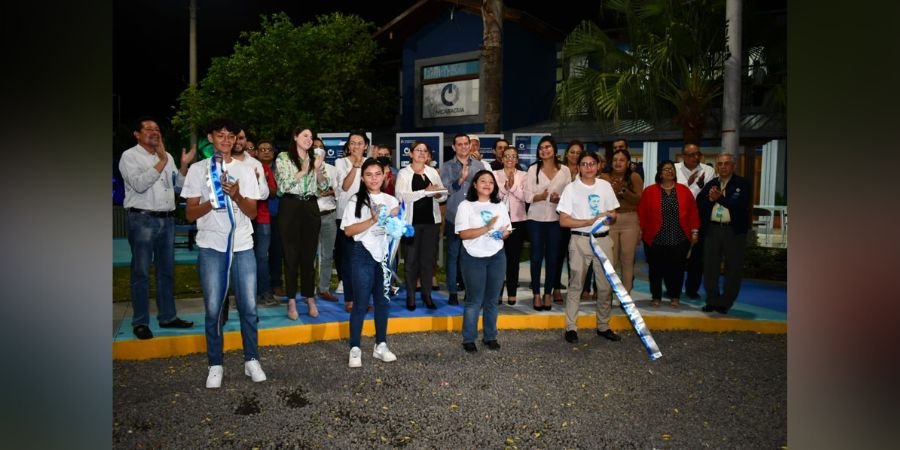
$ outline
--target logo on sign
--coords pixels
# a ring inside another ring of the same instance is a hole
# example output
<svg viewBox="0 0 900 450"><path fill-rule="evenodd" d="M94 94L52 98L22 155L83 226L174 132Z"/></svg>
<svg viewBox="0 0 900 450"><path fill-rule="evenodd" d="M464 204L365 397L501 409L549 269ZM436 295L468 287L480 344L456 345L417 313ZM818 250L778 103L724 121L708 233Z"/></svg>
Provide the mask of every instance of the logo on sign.
<svg viewBox="0 0 900 450"><path fill-rule="evenodd" d="M409 155L410 153L410 148L408 147L404 147L403 151L404 155Z"/></svg>
<svg viewBox="0 0 900 450"><path fill-rule="evenodd" d="M329 157L333 157L335 154L335 153L334 149L329 149L327 150L327 154Z"/></svg>
<svg viewBox="0 0 900 450"><path fill-rule="evenodd" d="M453 106L459 99L460 95L459 88L453 83L449 83L444 86L441 92L441 99L442 103L446 106Z"/></svg>

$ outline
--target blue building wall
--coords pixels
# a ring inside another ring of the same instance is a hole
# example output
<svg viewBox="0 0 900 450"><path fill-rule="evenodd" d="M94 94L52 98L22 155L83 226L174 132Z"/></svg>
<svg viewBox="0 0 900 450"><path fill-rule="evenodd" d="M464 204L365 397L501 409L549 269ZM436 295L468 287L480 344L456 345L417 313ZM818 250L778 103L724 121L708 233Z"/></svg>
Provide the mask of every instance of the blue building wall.
<svg viewBox="0 0 900 450"><path fill-rule="evenodd" d="M555 91L556 57L556 44L530 32L517 23L505 22L503 42L503 117L501 127L507 130L546 120L550 117L553 98ZM482 17L457 10L451 21L449 12L424 26L404 43L402 55L402 104L403 110L401 122L404 131L439 131L449 133L470 132L481 132L485 129L483 123L415 128L415 118L421 107L416 105L416 75L415 62L419 60L481 50L483 27Z"/></svg>

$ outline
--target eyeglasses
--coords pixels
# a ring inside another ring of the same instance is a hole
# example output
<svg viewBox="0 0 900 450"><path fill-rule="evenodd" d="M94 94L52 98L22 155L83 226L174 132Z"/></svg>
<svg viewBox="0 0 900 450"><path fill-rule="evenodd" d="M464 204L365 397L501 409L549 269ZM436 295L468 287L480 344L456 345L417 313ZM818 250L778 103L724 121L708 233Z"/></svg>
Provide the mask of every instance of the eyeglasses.
<svg viewBox="0 0 900 450"><path fill-rule="evenodd" d="M256 149L256 147L250 146L245 149L248 151L255 151Z"/></svg>
<svg viewBox="0 0 900 450"><path fill-rule="evenodd" d="M668 166L661 168L662 173L663 172L670 171L674 172L675 171L674 167Z"/></svg>
<svg viewBox="0 0 900 450"><path fill-rule="evenodd" d="M503 159L508 160L514 160L518 158L518 156L516 155L505 155L504 154Z"/></svg>
<svg viewBox="0 0 900 450"><path fill-rule="evenodd" d="M420 148L412 150L417 153L422 153L426 154L429 153L428 149L423 148Z"/></svg>
<svg viewBox="0 0 900 450"><path fill-rule="evenodd" d="M258 151L262 153L263 152L273 152L274 150L273 148L269 147L261 147L257 149L259 150Z"/></svg>
<svg viewBox="0 0 900 450"><path fill-rule="evenodd" d="M579 165L582 167L593 167L597 165L597 163L596 162L584 161L586 162L581 162Z"/></svg>

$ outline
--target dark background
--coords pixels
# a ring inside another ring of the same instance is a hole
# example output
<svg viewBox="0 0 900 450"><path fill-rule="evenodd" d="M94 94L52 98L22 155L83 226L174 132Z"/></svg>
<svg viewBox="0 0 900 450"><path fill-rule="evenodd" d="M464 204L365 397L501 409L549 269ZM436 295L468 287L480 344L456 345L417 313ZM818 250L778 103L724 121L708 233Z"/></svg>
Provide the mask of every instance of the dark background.
<svg viewBox="0 0 900 450"><path fill-rule="evenodd" d="M177 97L189 84L189 0L129 0L113 2L113 105L114 127L123 121L127 127L132 120L142 115L152 115L164 120L174 115ZM356 14L380 28L414 4L417 0L365 1L354 0L308 1L267 0L253 1L215 0L197 0L197 49L198 83L202 80L214 57L230 55L242 31L260 30L260 16L285 11L296 24L315 20L316 16L338 11L348 14ZM505 7L525 10L566 34L581 20L599 17L600 3L568 0L551 2L505 0ZM453 5L446 2L448 14Z"/></svg>

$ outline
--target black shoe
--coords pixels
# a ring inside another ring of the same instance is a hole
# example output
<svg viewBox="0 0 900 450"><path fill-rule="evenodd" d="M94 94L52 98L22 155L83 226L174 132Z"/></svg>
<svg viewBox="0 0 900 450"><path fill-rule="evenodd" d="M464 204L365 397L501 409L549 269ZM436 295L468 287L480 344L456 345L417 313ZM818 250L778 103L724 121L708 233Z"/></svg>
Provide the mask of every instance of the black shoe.
<svg viewBox="0 0 900 450"><path fill-rule="evenodd" d="M728 314L730 308L724 307L716 307L715 310L716 311L722 314Z"/></svg>
<svg viewBox="0 0 900 450"><path fill-rule="evenodd" d="M415 311L416 308L415 299L414 297L410 297L408 296L406 300L406 308L410 311Z"/></svg>
<svg viewBox="0 0 900 450"><path fill-rule="evenodd" d="M712 312L717 310L719 308L708 304L706 305L705 305L700 309L704 312Z"/></svg>
<svg viewBox="0 0 900 450"><path fill-rule="evenodd" d="M159 325L160 328L190 328L194 326L194 322L189 321L185 321L181 319L176 317L175 319L165 324L161 323Z"/></svg>
<svg viewBox="0 0 900 450"><path fill-rule="evenodd" d="M466 352L472 353L477 352L477 348L475 344L473 343L463 343L463 347Z"/></svg>
<svg viewBox="0 0 900 450"><path fill-rule="evenodd" d="M686 293L686 296L691 299L693 300L697 300L700 299L700 295L698 293L694 292L695 293Z"/></svg>
<svg viewBox="0 0 900 450"><path fill-rule="evenodd" d="M458 298L458 294L456 293L453 293L449 294L449 299L448 304L453 305L458 305L459 303Z"/></svg>
<svg viewBox="0 0 900 450"><path fill-rule="evenodd" d="M597 335L605 338L612 341L620 341L621 337L608 328L607 330L602 332L598 330L597 331Z"/></svg>
<svg viewBox="0 0 900 450"><path fill-rule="evenodd" d="M577 331L573 330L569 330L565 332L565 340L570 343L576 343L578 342L578 338Z"/></svg>
<svg viewBox="0 0 900 450"><path fill-rule="evenodd" d="M484 343L489 349L494 350L499 350L501 347L497 340L493 340L489 341L484 341Z"/></svg>
<svg viewBox="0 0 900 450"><path fill-rule="evenodd" d="M430 296L428 297L423 297L423 302L428 309L437 309L436 305L433 301Z"/></svg>
<svg viewBox="0 0 900 450"><path fill-rule="evenodd" d="M153 338L152 330L146 325L138 325L133 328L133 332L136 337L141 340L145 340Z"/></svg>

